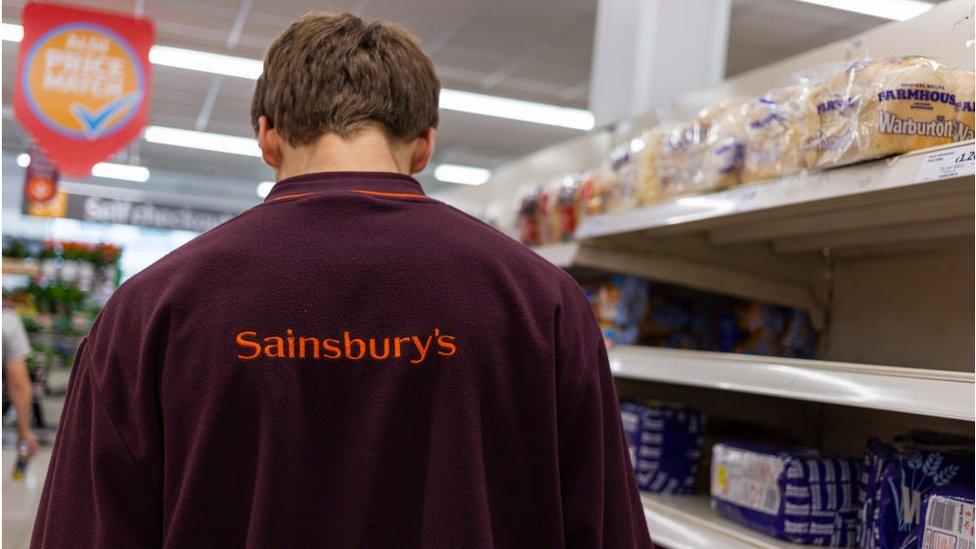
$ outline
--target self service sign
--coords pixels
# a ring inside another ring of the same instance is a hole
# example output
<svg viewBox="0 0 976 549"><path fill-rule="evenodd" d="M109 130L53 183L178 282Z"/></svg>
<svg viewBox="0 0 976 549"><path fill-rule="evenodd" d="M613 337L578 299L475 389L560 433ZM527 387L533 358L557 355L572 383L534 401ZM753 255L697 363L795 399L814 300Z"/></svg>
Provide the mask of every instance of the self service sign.
<svg viewBox="0 0 976 549"><path fill-rule="evenodd" d="M23 12L23 38L20 45L14 106L17 118L61 171L74 176L87 176L94 164L106 159L139 135L147 120L151 75L148 54L154 40L154 26L149 20L50 4L28 3Z"/></svg>

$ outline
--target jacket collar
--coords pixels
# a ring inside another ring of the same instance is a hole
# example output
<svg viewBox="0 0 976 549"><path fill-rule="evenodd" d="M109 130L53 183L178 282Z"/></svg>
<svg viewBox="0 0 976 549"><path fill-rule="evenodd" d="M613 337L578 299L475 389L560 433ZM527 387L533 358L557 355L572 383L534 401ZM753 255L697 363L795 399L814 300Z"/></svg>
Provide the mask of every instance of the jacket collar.
<svg viewBox="0 0 976 549"><path fill-rule="evenodd" d="M277 182L263 202L268 202L278 200L296 195L323 192L346 191L363 191L371 193L409 194L421 196L425 196L421 185L413 177L399 173L387 172L368 172L338 171L336 172L322 172L303 174L287 178Z"/></svg>

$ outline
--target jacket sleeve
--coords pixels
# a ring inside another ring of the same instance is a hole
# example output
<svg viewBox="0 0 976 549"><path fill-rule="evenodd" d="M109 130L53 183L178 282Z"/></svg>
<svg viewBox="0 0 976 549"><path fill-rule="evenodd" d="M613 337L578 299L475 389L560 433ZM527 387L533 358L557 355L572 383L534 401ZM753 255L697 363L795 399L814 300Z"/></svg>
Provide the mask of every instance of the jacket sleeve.
<svg viewBox="0 0 976 549"><path fill-rule="evenodd" d="M604 342L588 303L577 287L575 298L564 303L558 323L559 368L563 371L557 396L560 473L565 538L567 547L652 547L620 418L619 405Z"/></svg>
<svg viewBox="0 0 976 549"><path fill-rule="evenodd" d="M32 535L31 548L79 547L157 547L161 545L161 500L143 466L138 462L109 410L97 373L91 336L82 342L76 356L57 436Z"/></svg>

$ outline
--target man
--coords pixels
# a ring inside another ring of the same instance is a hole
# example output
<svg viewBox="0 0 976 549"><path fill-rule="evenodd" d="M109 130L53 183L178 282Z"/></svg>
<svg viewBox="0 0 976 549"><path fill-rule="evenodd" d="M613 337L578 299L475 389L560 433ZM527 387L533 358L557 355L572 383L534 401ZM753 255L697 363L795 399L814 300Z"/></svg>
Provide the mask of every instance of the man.
<svg viewBox="0 0 976 549"><path fill-rule="evenodd" d="M80 351L32 540L34 546L472 547L647 546L646 526L630 466L605 350L587 301L573 280L512 240L460 212L425 196L412 174L425 170L434 148L439 83L432 64L410 35L394 25L343 15L310 14L297 21L272 44L254 94L251 115L264 158L279 180L265 202L195 239L124 284L106 307Z"/></svg>
<svg viewBox="0 0 976 549"><path fill-rule="evenodd" d="M14 310L4 306L2 314L2 333L3 375L9 397L16 413L17 447L26 446L28 458L37 453L38 441L31 427L32 387L27 362L31 352L29 340L21 320Z"/></svg>

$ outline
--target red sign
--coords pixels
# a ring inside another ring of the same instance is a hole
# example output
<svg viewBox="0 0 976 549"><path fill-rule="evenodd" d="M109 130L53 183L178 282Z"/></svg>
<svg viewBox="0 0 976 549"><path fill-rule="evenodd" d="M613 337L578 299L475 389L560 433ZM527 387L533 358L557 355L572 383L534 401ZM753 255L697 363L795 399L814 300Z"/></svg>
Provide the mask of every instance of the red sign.
<svg viewBox="0 0 976 549"><path fill-rule="evenodd" d="M63 192L59 192L58 187L59 174L57 169L50 161L43 152L36 148L32 147L29 152L30 161L25 171L24 194L22 201L22 212L29 215L52 217L62 217L66 214L67 197Z"/></svg>
<svg viewBox="0 0 976 549"><path fill-rule="evenodd" d="M154 26L149 20L50 4L28 3L23 12L23 38L20 44L14 102L16 117L62 172L77 176L88 175L93 165L109 157L139 135L147 120L151 75L148 54L154 40Z"/></svg>

